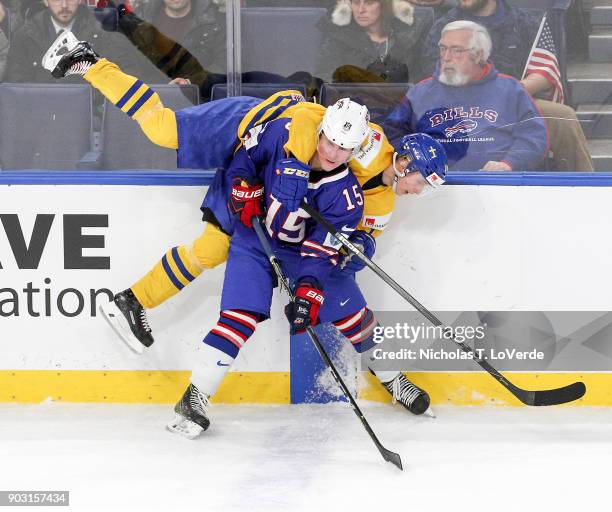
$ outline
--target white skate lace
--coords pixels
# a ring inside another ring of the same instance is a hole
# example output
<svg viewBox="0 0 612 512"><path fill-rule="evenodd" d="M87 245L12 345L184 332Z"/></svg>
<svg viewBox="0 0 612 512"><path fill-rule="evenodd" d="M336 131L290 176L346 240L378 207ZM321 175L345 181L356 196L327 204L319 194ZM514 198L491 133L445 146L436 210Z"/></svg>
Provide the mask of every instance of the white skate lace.
<svg viewBox="0 0 612 512"><path fill-rule="evenodd" d="M146 311L145 309L141 309L139 316L140 316L140 323L146 332L151 332L151 329L149 325L147 316L146 315Z"/></svg>
<svg viewBox="0 0 612 512"><path fill-rule="evenodd" d="M66 73L66 76L73 75L83 75L91 68L93 64L88 61L81 61L74 64L70 67Z"/></svg>
<svg viewBox="0 0 612 512"><path fill-rule="evenodd" d="M421 394L421 390L410 382L409 380L400 375L392 381L392 402L395 403L399 401L407 405L411 405L414 400Z"/></svg>
<svg viewBox="0 0 612 512"><path fill-rule="evenodd" d="M207 410L209 403L207 395L200 393L198 389L192 384L192 391L190 394L189 400L191 408L201 416L207 416Z"/></svg>

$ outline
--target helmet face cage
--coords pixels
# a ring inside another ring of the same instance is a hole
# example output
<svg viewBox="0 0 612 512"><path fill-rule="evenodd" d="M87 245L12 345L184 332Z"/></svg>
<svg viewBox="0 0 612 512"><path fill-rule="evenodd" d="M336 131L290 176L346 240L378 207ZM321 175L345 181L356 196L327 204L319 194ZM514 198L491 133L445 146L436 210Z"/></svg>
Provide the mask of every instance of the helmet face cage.
<svg viewBox="0 0 612 512"><path fill-rule="evenodd" d="M370 131L369 122L370 117L367 107L359 104L347 98L343 98L327 108L319 129L319 135L322 131L328 140L345 149L349 149L353 150L353 154L358 151L361 145L367 137Z"/></svg>
<svg viewBox="0 0 612 512"><path fill-rule="evenodd" d="M439 142L428 135L420 133L403 136L400 146L393 157L393 166L398 179L405 176L411 172L420 172L424 179L434 188L443 184L445 175L448 168L445 150ZM396 156L405 157L408 159L408 164L404 173L396 168Z"/></svg>

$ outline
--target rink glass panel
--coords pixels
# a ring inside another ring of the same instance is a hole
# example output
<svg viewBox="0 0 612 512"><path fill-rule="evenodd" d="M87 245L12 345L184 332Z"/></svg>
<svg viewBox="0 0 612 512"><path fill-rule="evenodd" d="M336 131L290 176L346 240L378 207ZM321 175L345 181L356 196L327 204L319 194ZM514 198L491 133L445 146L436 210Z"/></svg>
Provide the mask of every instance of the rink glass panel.
<svg viewBox="0 0 612 512"><path fill-rule="evenodd" d="M133 13L120 15L115 8L94 9L92 1L87 4L100 30L113 35L117 48L131 52L122 70L152 85L166 106L176 110L223 97L242 94L265 97L279 89L294 88L326 106L346 95L369 106L373 121L383 125L411 87L435 71L438 42L428 36L449 7L443 2L435 8L418 6L413 9L404 1L402 14L377 13L375 0L346 2L344 10L335 12L337 2L326 0L272 2L268 0L192 2L191 10L174 10L173 15L192 19L183 29L170 25L161 12L152 10L149 2L132 1ZM2 169L176 169L176 152L153 145L135 124L95 91L89 96L85 90L62 93L61 89L85 83L78 78L57 81L50 77L37 85L21 84L22 92L0 90L0 105L4 114L0 142ZM612 138L607 121L607 81L598 78L605 66L607 51L603 41L592 42L589 55L578 55L579 44L568 45L568 41L586 42L576 23L568 23L568 0L540 0L536 3L513 0L509 3L527 9L534 28L533 43L542 32L549 33L556 64L541 62L542 66L556 67L565 103L576 110L597 170L608 170L607 139ZM510 142L500 144L490 140L491 128L489 120L503 115L491 106L496 94L488 93L489 98L478 96L479 105L460 105L447 97L391 135L396 143L405 130L426 131L443 140L448 151L450 170L470 170L489 161L505 161ZM501 71L520 79L528 60L522 47L513 52L505 50L497 65ZM542 120L536 108L533 118L519 118L503 125L493 137L512 138L514 134L528 133ZM541 158L514 171L572 171L564 163L542 152ZM385 42L383 28L375 44L364 30L376 29L378 20L390 24L391 35ZM466 154L478 153L480 160L464 165ZM192 84L167 86L171 80L188 81ZM564 118L564 125L577 125L576 119ZM13 15L11 28L15 32L19 16ZM547 22L538 33L544 13Z"/></svg>

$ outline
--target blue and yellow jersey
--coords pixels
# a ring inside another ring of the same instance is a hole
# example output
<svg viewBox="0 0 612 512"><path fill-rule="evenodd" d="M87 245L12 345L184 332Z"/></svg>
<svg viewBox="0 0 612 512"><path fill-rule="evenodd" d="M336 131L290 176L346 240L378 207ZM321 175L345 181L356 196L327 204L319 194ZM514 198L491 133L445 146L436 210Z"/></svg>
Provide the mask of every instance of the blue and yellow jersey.
<svg viewBox="0 0 612 512"><path fill-rule="evenodd" d="M175 112L163 106L158 94L137 78L123 73L114 63L102 58L83 77L102 93L105 97L138 123L145 134L152 142L163 147L177 150L177 160L179 168L227 168L235 152L248 132L254 127L278 118L290 119L289 135L284 147L286 153L306 163L311 160L316 151L318 139L318 129L326 110L322 105L306 102L299 91L289 90L277 93L264 100L250 97L235 97L214 101ZM395 196L391 188L383 185L376 178L392 161L393 150L380 127L371 123L372 132L349 162L349 166L364 190L365 200L364 218L361 227L377 235L386 227L394 207Z"/></svg>
<svg viewBox="0 0 612 512"><path fill-rule="evenodd" d="M302 210L293 213L269 193L265 195L266 205L266 226L274 248L276 245L301 256L298 281L307 277L314 278L323 288L332 270L337 265L339 244L323 227ZM361 201L361 190L355 177L345 164L330 172L316 171L311 172L306 199L309 205L316 209L337 229L348 235L356 228L362 216L363 201ZM243 147L238 150L227 171L228 182L237 177L251 177L263 182L266 190L272 190L279 177L277 162L287 156L287 144L291 131L291 122L279 118L268 123L264 129L253 128Z"/></svg>
<svg viewBox="0 0 612 512"><path fill-rule="evenodd" d="M349 166L363 189L365 200L364 216L360 228L368 231L376 236L384 230L388 223L395 206L395 195L391 187L385 186L376 178L391 164L394 150L384 134L382 127L370 122L371 133L349 162ZM304 162L309 162L316 151L318 136L317 132L325 112L325 107L312 103L305 102L297 105L287 112L291 115L291 124L289 132L289 139L285 145L287 152Z"/></svg>

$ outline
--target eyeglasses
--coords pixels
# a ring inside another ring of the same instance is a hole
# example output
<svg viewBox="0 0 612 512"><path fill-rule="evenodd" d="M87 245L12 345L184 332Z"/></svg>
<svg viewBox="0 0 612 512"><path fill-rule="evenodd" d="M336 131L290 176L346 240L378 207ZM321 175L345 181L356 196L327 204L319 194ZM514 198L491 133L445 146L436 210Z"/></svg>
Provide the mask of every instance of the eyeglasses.
<svg viewBox="0 0 612 512"><path fill-rule="evenodd" d="M465 48L457 46L448 47L444 45L440 44L439 43L438 47L440 55L442 56L446 54L446 51L450 53L451 57L459 57L466 52L472 51L474 48Z"/></svg>

